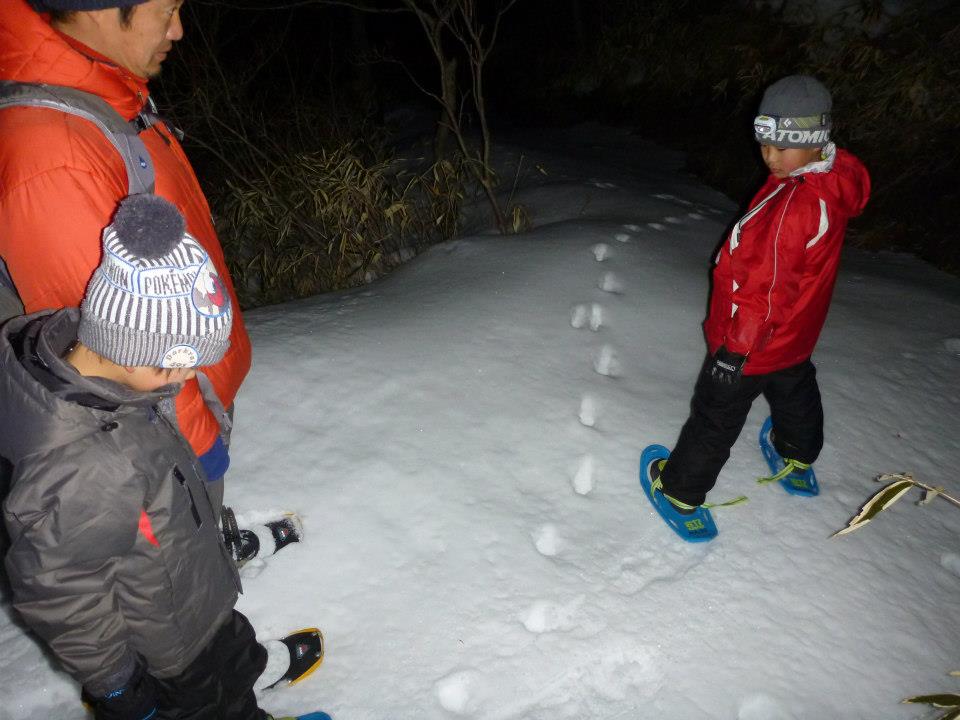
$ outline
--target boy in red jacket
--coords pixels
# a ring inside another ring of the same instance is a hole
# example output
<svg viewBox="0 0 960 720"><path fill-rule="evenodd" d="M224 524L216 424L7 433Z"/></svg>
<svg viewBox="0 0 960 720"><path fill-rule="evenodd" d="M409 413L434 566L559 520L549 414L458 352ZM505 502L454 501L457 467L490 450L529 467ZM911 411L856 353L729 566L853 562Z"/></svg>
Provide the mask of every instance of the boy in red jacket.
<svg viewBox="0 0 960 720"><path fill-rule="evenodd" d="M703 504L743 427L753 400L763 393L771 408L772 428L769 438L786 470L775 479L789 479L789 489L800 495L815 496L817 489L811 467L823 445L823 409L811 357L829 308L848 219L861 213L869 197L871 179L859 159L830 142L832 100L829 91L814 77L798 75L781 79L766 90L753 125L770 176L750 204L749 211L734 226L716 259L709 313L704 326L709 352L697 381L689 417L668 460L658 456L644 468L651 501L678 533L693 532L695 541L700 524L713 525ZM705 523L689 520L695 514Z"/></svg>

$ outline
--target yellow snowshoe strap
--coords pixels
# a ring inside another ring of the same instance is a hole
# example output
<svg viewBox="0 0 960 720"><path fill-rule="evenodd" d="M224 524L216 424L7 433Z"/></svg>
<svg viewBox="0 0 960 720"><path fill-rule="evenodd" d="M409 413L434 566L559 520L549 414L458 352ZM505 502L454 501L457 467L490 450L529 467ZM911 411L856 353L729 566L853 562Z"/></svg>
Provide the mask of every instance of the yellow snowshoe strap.
<svg viewBox="0 0 960 720"><path fill-rule="evenodd" d="M704 503L702 507L710 509L710 508L729 507L743 504L748 502L748 496L742 495L733 499L719 503Z"/></svg>
<svg viewBox="0 0 960 720"><path fill-rule="evenodd" d="M771 476L761 477L757 479L757 484L766 484L782 480L795 471L804 471L810 468L810 464L804 463L791 459L785 459L785 465L779 472Z"/></svg>
<svg viewBox="0 0 960 720"><path fill-rule="evenodd" d="M707 509L722 507L728 507L742 504L748 501L747 497L742 495L731 500L720 503L705 503L701 506L691 505L685 503L663 492L661 479L657 478L651 484L651 491L659 490L673 505L683 510L694 510L698 507L703 507ZM660 462L665 464L665 461Z"/></svg>

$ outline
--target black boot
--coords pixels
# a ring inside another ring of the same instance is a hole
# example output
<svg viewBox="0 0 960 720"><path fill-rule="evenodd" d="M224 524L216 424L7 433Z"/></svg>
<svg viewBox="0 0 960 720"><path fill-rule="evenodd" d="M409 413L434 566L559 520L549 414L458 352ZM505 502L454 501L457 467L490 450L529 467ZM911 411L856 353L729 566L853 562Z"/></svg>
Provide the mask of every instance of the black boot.
<svg viewBox="0 0 960 720"><path fill-rule="evenodd" d="M224 506L221 512L221 530L225 544L238 567L242 566L261 552L261 538L252 530L239 528L234 513L231 508ZM268 529L273 540L273 548L266 555L274 554L291 543L300 542L302 535L302 528L296 515L291 512L276 520L261 524Z"/></svg>

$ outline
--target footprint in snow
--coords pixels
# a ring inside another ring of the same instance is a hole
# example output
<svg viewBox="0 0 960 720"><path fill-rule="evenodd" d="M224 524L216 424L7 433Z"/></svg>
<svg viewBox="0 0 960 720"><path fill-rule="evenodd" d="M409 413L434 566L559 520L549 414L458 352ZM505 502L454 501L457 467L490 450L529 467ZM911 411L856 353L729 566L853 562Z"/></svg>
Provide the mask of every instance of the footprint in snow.
<svg viewBox="0 0 960 720"><path fill-rule="evenodd" d="M681 205L686 206L690 206L694 204L690 201L670 194L664 193L656 194L652 196L658 199L673 201Z"/></svg>
<svg viewBox="0 0 960 720"><path fill-rule="evenodd" d="M609 377L617 377L620 373L620 363L615 351L610 345L604 344L597 353L594 360L594 369L598 374Z"/></svg>
<svg viewBox="0 0 960 720"><path fill-rule="evenodd" d="M476 670L468 669L452 673L442 678L435 683L435 692L438 700L444 709L458 715L463 715L475 712L477 703L474 699L481 675Z"/></svg>
<svg viewBox="0 0 960 720"><path fill-rule="evenodd" d="M586 454L581 459L577 470L572 480L573 489L578 494L584 496L592 492L594 485L594 460L592 455Z"/></svg>
<svg viewBox="0 0 960 720"><path fill-rule="evenodd" d="M620 294L623 290L623 284L617 275L612 272L605 272L600 277L598 281L598 287L604 291L613 294Z"/></svg>
<svg viewBox="0 0 960 720"><path fill-rule="evenodd" d="M573 309L571 315L571 326L577 329L579 329L585 326L588 316L588 309L586 305L582 304L578 304Z"/></svg>
<svg viewBox="0 0 960 720"><path fill-rule="evenodd" d="M593 254L597 262L604 262L610 255L610 246L605 243L597 243L591 249Z"/></svg>
<svg viewBox="0 0 960 720"><path fill-rule="evenodd" d="M528 631L539 634L559 629L568 629L573 626L573 622L586 598L582 595L565 604L558 604L550 601L542 600L535 601L528 610L523 620L523 624Z"/></svg>
<svg viewBox="0 0 960 720"><path fill-rule="evenodd" d="M672 216L667 216L663 218L666 223L675 224L682 224L683 221L679 218Z"/></svg>
<svg viewBox="0 0 960 720"><path fill-rule="evenodd" d="M654 222L650 222L646 224L649 225L647 226L657 231L661 231L665 230L665 226L659 223Z"/></svg>
<svg viewBox="0 0 960 720"><path fill-rule="evenodd" d="M239 571L241 578L245 580L251 580L259 576L266 567L266 563L262 560L254 558L243 565L243 566Z"/></svg>
<svg viewBox="0 0 960 720"><path fill-rule="evenodd" d="M594 302L591 306L589 320L589 328L596 333L604 324L603 317L603 309L601 305Z"/></svg>
<svg viewBox="0 0 960 720"><path fill-rule="evenodd" d="M581 400L580 408L578 417L580 422L583 426L592 428L596 426L598 405L591 395L584 395Z"/></svg>
<svg viewBox="0 0 960 720"><path fill-rule="evenodd" d="M642 229L640 225L634 224L625 224L621 227L630 232L638 232Z"/></svg>
<svg viewBox="0 0 960 720"><path fill-rule="evenodd" d="M627 233L617 233L613 236L615 240L622 243L630 242L631 236Z"/></svg>
<svg viewBox="0 0 960 720"><path fill-rule="evenodd" d="M583 303L574 307L571 314L571 326L577 329L587 326L594 332L600 329L603 324L603 309L598 303L593 303L588 306Z"/></svg>
<svg viewBox="0 0 960 720"><path fill-rule="evenodd" d="M541 554L548 557L554 557L560 552L562 545L556 526L552 524L548 523L541 526L532 536L537 550Z"/></svg>
<svg viewBox="0 0 960 720"><path fill-rule="evenodd" d="M953 553L946 553L941 555L940 562L943 567L957 576L960 577L960 555Z"/></svg>
<svg viewBox="0 0 960 720"><path fill-rule="evenodd" d="M571 692L581 697L593 695L612 701L618 706L622 706L625 697L641 703L654 697L663 686L664 678L655 648L645 646L633 635L613 632L605 630L602 644L594 641L571 647L563 659L566 679ZM652 717L635 706L632 711L625 713L614 713L609 720L617 718L621 720ZM578 630L587 628L588 619L579 623ZM581 712L580 716L595 717L597 713Z"/></svg>
<svg viewBox="0 0 960 720"><path fill-rule="evenodd" d="M740 703L736 720L795 720L794 716L783 706L781 702L770 696L762 693L758 693L743 699Z"/></svg>

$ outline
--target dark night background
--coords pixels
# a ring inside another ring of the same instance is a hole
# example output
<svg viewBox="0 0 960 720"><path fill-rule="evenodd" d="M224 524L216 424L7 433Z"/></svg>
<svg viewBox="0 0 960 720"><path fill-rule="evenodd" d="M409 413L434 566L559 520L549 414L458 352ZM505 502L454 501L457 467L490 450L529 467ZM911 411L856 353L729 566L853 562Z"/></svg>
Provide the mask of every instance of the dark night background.
<svg viewBox="0 0 960 720"><path fill-rule="evenodd" d="M873 177L873 197L866 213L851 226L847 242L867 248L913 252L946 271L960 272L960 250L954 238L957 219L960 106L960 3L855 1L819 9L811 3L662 0L518 0L502 18L496 42L484 68L484 96L493 139L512 128L597 122L630 129L638 135L687 152L689 170L744 205L765 177L750 125L764 86L784 75L801 72L817 75L834 92L834 139L863 158ZM249 306L357 283L363 269L384 264L391 236L416 236L416 244L435 242L455 234L459 196L478 192L478 185L458 162L455 142L439 148L434 138L441 107L425 93L440 93L440 69L423 28L409 9L476 4L478 23L488 34L501 4L493 0L379 0L362 4L378 12L362 12L345 3L189 0L183 8L185 34L155 87L161 102L187 133L187 146L207 191ZM370 184L360 194L375 205L407 202L428 216L446 203L448 222L398 225L388 213L377 227L350 228L356 187L347 187L357 172ZM339 256L299 280L272 283L270 274L294 260L299 267L316 244ZM470 81L467 62L453 36L439 34L444 53L459 60L456 75L460 101ZM397 167L396 158L418 140L428 155L422 167ZM477 142L481 124L469 94L462 117L465 136ZM419 172L433 178L415 194L398 195L405 178ZM328 217L330 202L342 204L336 221ZM446 158L440 176L428 164ZM279 250L278 228L286 245ZM305 190L326 187L319 195Z"/></svg>

